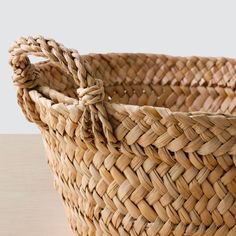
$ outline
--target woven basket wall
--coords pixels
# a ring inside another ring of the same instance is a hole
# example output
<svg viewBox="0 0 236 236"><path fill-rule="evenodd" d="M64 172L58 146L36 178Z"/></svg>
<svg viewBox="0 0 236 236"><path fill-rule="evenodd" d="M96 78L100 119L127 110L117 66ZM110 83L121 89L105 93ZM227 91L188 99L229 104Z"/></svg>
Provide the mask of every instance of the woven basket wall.
<svg viewBox="0 0 236 236"><path fill-rule="evenodd" d="M76 50L68 49L53 40L40 37L20 38L10 49L11 58L10 63L13 68L13 79L17 89L18 102L28 120L37 124L41 131L45 146L49 165L53 173L55 187L62 197L68 219L74 234L84 236L102 235L125 236L170 236L192 235L199 236L236 236L236 230L236 65L236 60L226 58L182 57L148 54L99 54L79 55ZM31 65L28 55L43 57L48 60Z"/></svg>

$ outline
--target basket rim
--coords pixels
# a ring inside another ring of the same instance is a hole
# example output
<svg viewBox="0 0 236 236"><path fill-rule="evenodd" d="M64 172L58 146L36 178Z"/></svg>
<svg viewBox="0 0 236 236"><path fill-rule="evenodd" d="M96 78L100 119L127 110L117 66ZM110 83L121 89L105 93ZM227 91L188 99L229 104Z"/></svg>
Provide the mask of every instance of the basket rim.
<svg viewBox="0 0 236 236"><path fill-rule="evenodd" d="M49 105L49 101L51 105L47 107L49 107L58 104L64 105L64 106L69 108L72 106L76 106L79 110L83 111L85 106L84 105L79 99L75 99L71 97L69 97L58 91L49 87L50 86L40 86L29 89L29 93L33 101L37 103L38 99L36 100L34 96L36 96L41 99L45 99L45 101L42 105ZM187 116L191 118L198 117L209 117L213 118L215 117L222 118L226 118L232 120L236 119L236 115L228 114L220 112L214 112L192 111L172 111L170 108L162 106L140 105L129 104L121 103L117 103L113 102L103 101L104 105L108 107L112 107L122 109L122 106L124 111L134 111L138 109L148 109L159 110L163 109L172 114L177 115L182 115ZM65 102L56 102L51 99L47 98L42 92L42 90L45 90L49 89L57 93L62 95L67 98L72 99Z"/></svg>

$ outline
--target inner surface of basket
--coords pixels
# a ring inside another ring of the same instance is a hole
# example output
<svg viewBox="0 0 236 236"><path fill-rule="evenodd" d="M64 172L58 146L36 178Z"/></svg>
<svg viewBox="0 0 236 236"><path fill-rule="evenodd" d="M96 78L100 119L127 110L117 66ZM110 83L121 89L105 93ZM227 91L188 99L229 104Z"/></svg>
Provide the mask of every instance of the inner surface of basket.
<svg viewBox="0 0 236 236"><path fill-rule="evenodd" d="M96 77L104 81L105 92L106 96L105 100L114 103L118 103L136 105L145 105L166 107L173 111L189 112L193 111L210 112L214 113L216 112L234 115L236 114L236 98L235 94L236 74L236 65L235 60L223 58L189 57L175 57L163 55L147 54L119 54L111 53L109 54L90 54L83 57L90 65ZM76 91L78 87L70 76L51 63L43 64L38 65L43 73L40 83L40 85L47 86L60 92L70 97L77 98Z"/></svg>

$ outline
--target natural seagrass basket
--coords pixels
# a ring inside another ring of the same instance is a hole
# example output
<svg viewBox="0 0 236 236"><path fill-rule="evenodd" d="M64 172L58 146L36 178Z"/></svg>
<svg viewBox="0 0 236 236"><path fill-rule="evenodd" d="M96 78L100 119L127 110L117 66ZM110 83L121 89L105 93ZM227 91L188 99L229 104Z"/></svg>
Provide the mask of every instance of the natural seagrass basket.
<svg viewBox="0 0 236 236"><path fill-rule="evenodd" d="M54 175L55 187L62 197L67 215L72 229L75 235L152 236L186 235L205 236L236 236L236 72L236 60L226 58L182 57L148 54L99 54L79 55L76 50L68 49L53 40L40 37L20 38L10 49L11 58L10 62L14 72L13 79L17 89L18 102L27 118L38 125L42 134L50 167ZM28 55L32 55L47 58L47 61L31 64Z"/></svg>

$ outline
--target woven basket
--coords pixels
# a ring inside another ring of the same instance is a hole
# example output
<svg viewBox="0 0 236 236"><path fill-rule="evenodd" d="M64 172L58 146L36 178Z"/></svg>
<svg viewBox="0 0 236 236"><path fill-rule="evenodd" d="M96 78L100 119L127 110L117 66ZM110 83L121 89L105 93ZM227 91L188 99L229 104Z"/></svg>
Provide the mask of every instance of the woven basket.
<svg viewBox="0 0 236 236"><path fill-rule="evenodd" d="M80 56L76 50L66 48L53 40L40 37L20 38L10 49L11 58L10 62L14 72L13 79L17 89L18 102L28 120L37 124L42 134L49 164L54 176L54 185L62 198L70 225L75 235L152 236L187 235L204 236L236 236L236 230L236 80L236 60L224 58L188 57L177 57L149 54L92 54ZM32 55L47 58L47 61L31 64L28 55Z"/></svg>

